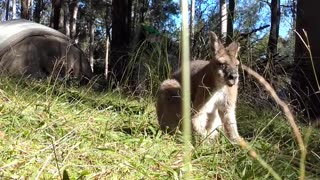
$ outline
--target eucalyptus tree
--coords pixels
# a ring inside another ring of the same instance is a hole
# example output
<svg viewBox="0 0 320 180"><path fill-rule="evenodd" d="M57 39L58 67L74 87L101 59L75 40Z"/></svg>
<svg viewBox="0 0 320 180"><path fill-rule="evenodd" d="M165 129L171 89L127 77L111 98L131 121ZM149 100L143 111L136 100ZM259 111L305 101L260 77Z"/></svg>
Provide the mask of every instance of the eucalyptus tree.
<svg viewBox="0 0 320 180"><path fill-rule="evenodd" d="M299 100L300 110L305 112L308 119L320 119L320 84L319 80L320 78L320 38L319 34L320 30L320 22L319 20L320 16L319 12L320 1L316 0L297 0L296 36L294 65L296 65L292 76L292 86L294 90L294 93Z"/></svg>

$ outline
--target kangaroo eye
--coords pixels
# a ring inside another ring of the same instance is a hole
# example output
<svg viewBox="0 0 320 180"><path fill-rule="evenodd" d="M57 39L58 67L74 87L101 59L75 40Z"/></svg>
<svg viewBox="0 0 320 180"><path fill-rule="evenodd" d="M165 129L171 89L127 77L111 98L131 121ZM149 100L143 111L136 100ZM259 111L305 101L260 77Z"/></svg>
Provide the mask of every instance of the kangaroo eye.
<svg viewBox="0 0 320 180"><path fill-rule="evenodd" d="M225 68L226 66L226 64L224 63L219 63L219 67L221 68Z"/></svg>

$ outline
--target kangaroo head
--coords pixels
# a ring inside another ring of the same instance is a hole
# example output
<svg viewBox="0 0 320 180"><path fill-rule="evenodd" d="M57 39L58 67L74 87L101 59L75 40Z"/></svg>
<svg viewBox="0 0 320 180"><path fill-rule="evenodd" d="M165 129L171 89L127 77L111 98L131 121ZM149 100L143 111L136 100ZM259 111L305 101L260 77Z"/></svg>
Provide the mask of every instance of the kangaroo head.
<svg viewBox="0 0 320 180"><path fill-rule="evenodd" d="M237 58L240 47L239 43L237 42L233 42L225 48L214 32L210 32L211 48L213 54L212 59L210 62L213 68L215 74L213 75L218 78L217 79L217 80L220 84L225 85L232 86L237 84L239 80L239 76L238 69L239 61Z"/></svg>

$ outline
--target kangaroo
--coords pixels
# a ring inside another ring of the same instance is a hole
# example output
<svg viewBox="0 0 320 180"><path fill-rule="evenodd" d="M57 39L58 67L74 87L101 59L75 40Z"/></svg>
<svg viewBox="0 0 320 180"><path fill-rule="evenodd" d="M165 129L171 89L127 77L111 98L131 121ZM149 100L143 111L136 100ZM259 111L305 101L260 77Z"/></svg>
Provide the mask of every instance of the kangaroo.
<svg viewBox="0 0 320 180"><path fill-rule="evenodd" d="M238 69L239 61L237 58L240 47L239 43L233 42L225 48L214 32L210 32L212 58L210 61L200 60L195 60L191 62L191 105L192 109L191 116L191 120L193 133L199 134L203 137L208 137L212 140L218 133L217 128L222 128L226 135L231 141L235 142L239 136L237 128L237 124L235 114L239 76ZM181 107L182 103L181 94L181 68L171 75L170 79L163 81L159 88L156 108L158 120L161 129L169 133L174 132L177 128L181 128Z"/></svg>

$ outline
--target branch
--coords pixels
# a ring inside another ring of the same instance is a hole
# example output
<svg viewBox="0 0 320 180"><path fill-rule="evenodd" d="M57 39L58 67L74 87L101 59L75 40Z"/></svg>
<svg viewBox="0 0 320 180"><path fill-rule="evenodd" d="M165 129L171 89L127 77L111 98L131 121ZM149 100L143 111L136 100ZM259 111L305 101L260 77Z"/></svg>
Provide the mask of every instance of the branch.
<svg viewBox="0 0 320 180"><path fill-rule="evenodd" d="M261 26L258 28L254 29L247 33L240 33L240 38L238 39L241 39L239 40L244 39L248 37L254 33L262 30L266 28L270 27L270 25L263 25L265 26Z"/></svg>

